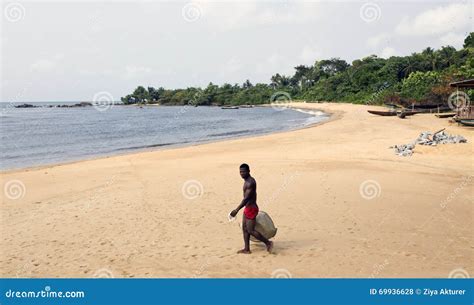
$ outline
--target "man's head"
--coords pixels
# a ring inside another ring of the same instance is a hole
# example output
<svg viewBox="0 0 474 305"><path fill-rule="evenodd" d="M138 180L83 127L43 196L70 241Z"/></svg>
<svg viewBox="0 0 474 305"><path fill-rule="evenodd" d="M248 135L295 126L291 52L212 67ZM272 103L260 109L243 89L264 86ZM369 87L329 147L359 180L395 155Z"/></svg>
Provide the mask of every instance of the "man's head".
<svg viewBox="0 0 474 305"><path fill-rule="evenodd" d="M242 163L244 164L241 164L239 168L240 170L240 176L244 179L248 178L250 175L250 169L248 164Z"/></svg>

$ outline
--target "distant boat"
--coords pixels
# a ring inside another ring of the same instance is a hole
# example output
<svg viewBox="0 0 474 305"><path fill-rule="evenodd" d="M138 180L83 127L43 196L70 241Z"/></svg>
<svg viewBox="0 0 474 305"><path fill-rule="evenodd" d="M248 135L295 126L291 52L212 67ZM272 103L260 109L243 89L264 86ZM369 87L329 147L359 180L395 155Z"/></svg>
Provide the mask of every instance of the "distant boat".
<svg viewBox="0 0 474 305"><path fill-rule="evenodd" d="M447 106L442 106L435 108L427 106L421 107L416 106L411 110L417 111L420 113L438 113L450 111L452 109Z"/></svg>
<svg viewBox="0 0 474 305"><path fill-rule="evenodd" d="M459 123L466 126L473 127L474 127L474 119L462 119L457 121L459 122Z"/></svg>
<svg viewBox="0 0 474 305"><path fill-rule="evenodd" d="M237 106L225 106L221 107L221 109L239 109L239 107Z"/></svg>
<svg viewBox="0 0 474 305"><path fill-rule="evenodd" d="M254 108L254 105L240 105L241 108Z"/></svg>
<svg viewBox="0 0 474 305"><path fill-rule="evenodd" d="M435 114L436 117L441 118L447 118L454 117L455 115L455 113L444 113L440 114Z"/></svg>
<svg viewBox="0 0 474 305"><path fill-rule="evenodd" d="M396 116L397 114L397 112L395 111L380 111L370 110L366 110L370 113L375 115L386 116Z"/></svg>

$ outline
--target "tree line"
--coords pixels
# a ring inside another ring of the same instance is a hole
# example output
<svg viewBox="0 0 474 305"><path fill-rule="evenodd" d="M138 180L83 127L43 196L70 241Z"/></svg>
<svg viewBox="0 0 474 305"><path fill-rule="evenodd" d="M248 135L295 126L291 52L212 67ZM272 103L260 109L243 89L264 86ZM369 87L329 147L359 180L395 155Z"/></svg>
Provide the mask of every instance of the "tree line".
<svg viewBox="0 0 474 305"><path fill-rule="evenodd" d="M457 50L451 46L444 46L437 50L428 47L420 52L405 56L393 56L387 59L381 58L374 55L355 60L350 64L340 58L334 58L316 61L312 66L300 65L295 67L294 74L289 76L277 74L272 76L269 83L260 83L252 84L248 79L242 84L230 84L226 83L220 86L211 82L206 88L191 87L184 89L170 89L138 86L133 93L121 98L124 104L158 103L162 105L225 105L266 104L282 98L295 100L318 101L336 101L373 104L390 103L407 106L413 104L445 104L453 89L449 87L449 83L474 77L474 34L472 31L464 40L463 49ZM472 100L474 97L474 89L467 92Z"/></svg>

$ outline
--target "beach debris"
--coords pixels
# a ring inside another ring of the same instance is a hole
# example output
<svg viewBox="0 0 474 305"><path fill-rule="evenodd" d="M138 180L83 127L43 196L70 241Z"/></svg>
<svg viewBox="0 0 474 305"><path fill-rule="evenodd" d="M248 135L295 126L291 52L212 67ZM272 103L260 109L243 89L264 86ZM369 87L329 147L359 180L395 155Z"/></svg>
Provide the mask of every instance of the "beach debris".
<svg viewBox="0 0 474 305"><path fill-rule="evenodd" d="M412 142L408 144L396 145L389 147L394 149L396 155L403 156L411 156L416 145L424 145L435 146L439 144L449 144L466 143L467 139L460 135L451 135L445 132L444 128L440 130L433 133L429 131L425 131L420 134L417 139Z"/></svg>
<svg viewBox="0 0 474 305"><path fill-rule="evenodd" d="M400 145L396 145L389 147L394 149L395 153L396 154L400 156L410 156L413 154L413 150L415 146L415 143L409 143L411 144Z"/></svg>

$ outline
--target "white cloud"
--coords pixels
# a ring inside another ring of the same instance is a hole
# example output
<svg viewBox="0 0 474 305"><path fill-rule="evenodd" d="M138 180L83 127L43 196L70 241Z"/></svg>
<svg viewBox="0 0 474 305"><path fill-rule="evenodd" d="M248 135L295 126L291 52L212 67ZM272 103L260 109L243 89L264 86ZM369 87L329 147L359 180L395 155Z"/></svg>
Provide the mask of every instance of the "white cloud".
<svg viewBox="0 0 474 305"><path fill-rule="evenodd" d="M256 69L257 73L264 73L268 71L272 68L279 65L280 63L283 59L279 54L275 53L266 58L265 60L261 61L256 65Z"/></svg>
<svg viewBox="0 0 474 305"><path fill-rule="evenodd" d="M450 32L440 38L441 43L445 46L449 45L452 46L457 47L461 47L463 44L465 37L463 34L459 34L451 32Z"/></svg>
<svg viewBox="0 0 474 305"><path fill-rule="evenodd" d="M222 3L220 2L214 3L210 1L193 1L193 4L196 10L200 11L202 15L200 18L203 22L209 22L214 25L219 24L217 29L224 30L238 28L246 26L245 20L247 16L255 16L257 10L257 6L255 2L242 2L244 3L228 2Z"/></svg>
<svg viewBox="0 0 474 305"><path fill-rule="evenodd" d="M49 58L45 58L37 60L37 61L32 64L31 63L30 70L33 72L49 72L58 68L59 64L59 60L60 61L64 58L64 54L57 54Z"/></svg>
<svg viewBox="0 0 474 305"><path fill-rule="evenodd" d="M56 63L54 61L47 59L40 59L31 65L31 70L35 72L45 71L49 71L54 69L56 67Z"/></svg>
<svg viewBox="0 0 474 305"><path fill-rule="evenodd" d="M391 47L387 47L383 49L380 54L380 57L384 58L388 58L392 56L396 56L397 55L397 51L393 48Z"/></svg>
<svg viewBox="0 0 474 305"><path fill-rule="evenodd" d="M129 79L134 79L144 75L147 74L151 73L152 71L150 68L146 67L137 66L133 65L129 65L125 67L125 72L123 75L124 78Z"/></svg>
<svg viewBox="0 0 474 305"><path fill-rule="evenodd" d="M316 47L312 46L305 46L301 52L300 57L304 64L308 64L312 65L317 60L322 58L322 53L320 49Z"/></svg>
<svg viewBox="0 0 474 305"><path fill-rule="evenodd" d="M234 74L242 69L243 65L239 59L235 57L232 57L226 62L222 68L220 75L222 77L228 76Z"/></svg>
<svg viewBox="0 0 474 305"><path fill-rule="evenodd" d="M434 35L438 35L453 31L454 30L460 30L472 26L470 16L472 9L470 4L466 3L467 4L453 4L446 6L441 6L424 12L418 15L412 20L406 17L400 22L396 28L396 34L411 36Z"/></svg>
<svg viewBox="0 0 474 305"><path fill-rule="evenodd" d="M367 40L367 46L371 48L376 48L382 44L383 42L387 42L389 39L389 35L385 33L382 33L377 35L369 37Z"/></svg>
<svg viewBox="0 0 474 305"><path fill-rule="evenodd" d="M265 75L269 78L272 75L278 73L284 75L289 75L294 72L294 64L289 58L278 53L273 53L264 60L261 60L256 66L256 73L260 74Z"/></svg>
<svg viewBox="0 0 474 305"><path fill-rule="evenodd" d="M199 18L204 22L208 22L217 29L222 31L239 29L262 25L270 25L287 24L304 23L317 17L322 11L321 7L319 3L299 1L293 2L276 2L269 6L268 3L253 1L193 1L193 7L199 11L203 15Z"/></svg>

